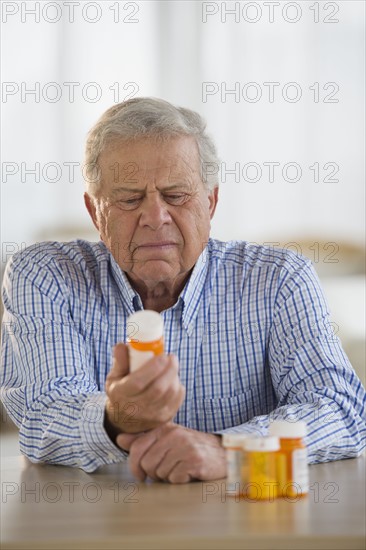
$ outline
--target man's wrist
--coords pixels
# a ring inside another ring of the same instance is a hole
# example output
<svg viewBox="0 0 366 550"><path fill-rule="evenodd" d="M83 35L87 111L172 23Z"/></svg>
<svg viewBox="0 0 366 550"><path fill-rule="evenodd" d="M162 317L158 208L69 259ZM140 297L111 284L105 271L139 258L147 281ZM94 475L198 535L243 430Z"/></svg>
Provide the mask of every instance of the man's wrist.
<svg viewBox="0 0 366 550"><path fill-rule="evenodd" d="M117 436L121 433L123 433L121 429L112 424L108 416L107 411L106 409L104 412L104 417L103 426L107 434L113 443L116 445L116 440Z"/></svg>

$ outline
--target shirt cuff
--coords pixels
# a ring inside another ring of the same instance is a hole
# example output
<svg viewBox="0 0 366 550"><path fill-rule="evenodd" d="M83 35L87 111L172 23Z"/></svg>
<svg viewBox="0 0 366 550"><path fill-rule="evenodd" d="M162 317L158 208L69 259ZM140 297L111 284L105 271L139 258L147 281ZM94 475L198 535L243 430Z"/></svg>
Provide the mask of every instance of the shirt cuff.
<svg viewBox="0 0 366 550"><path fill-rule="evenodd" d="M231 434L236 434L241 435L241 434L250 436L251 435L254 437L258 436L262 436L265 435L263 429L259 428L261 427L245 424L241 424L243 425L238 425L233 427L218 431L213 432L215 436L216 435Z"/></svg>
<svg viewBox="0 0 366 550"><path fill-rule="evenodd" d="M111 464L121 462L127 459L128 453L118 447L112 442L104 428L104 417L107 395L103 392L90 394L85 401L81 413L81 421L80 432L84 447L90 453L94 455L98 467L107 464Z"/></svg>

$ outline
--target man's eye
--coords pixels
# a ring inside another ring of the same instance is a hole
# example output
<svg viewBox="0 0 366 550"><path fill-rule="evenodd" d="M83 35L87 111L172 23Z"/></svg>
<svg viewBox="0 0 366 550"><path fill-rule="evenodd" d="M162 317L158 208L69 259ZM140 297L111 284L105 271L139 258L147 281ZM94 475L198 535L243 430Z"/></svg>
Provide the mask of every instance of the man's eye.
<svg viewBox="0 0 366 550"><path fill-rule="evenodd" d="M164 196L164 200L170 204L174 205L178 205L183 204L188 200L189 196L188 194L184 193L175 194L165 194Z"/></svg>
<svg viewBox="0 0 366 550"><path fill-rule="evenodd" d="M137 197L139 198L135 198L123 199L119 200L117 204L123 209L128 210L130 210L137 207L139 204L141 200L141 198Z"/></svg>

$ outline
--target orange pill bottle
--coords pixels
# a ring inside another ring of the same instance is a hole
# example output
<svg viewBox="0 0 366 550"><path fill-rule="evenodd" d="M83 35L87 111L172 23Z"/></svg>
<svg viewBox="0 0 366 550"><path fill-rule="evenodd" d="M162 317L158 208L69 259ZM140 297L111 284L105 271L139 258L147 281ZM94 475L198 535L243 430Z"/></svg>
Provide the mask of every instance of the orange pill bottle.
<svg viewBox="0 0 366 550"><path fill-rule="evenodd" d="M306 423L302 421L294 422L283 420L276 420L271 423L269 429L269 434L280 438L280 448L277 454L277 473L279 484L279 491L281 496L292 500L307 494L309 490L309 481L307 457L307 449L303 439L307 432L307 427Z"/></svg>
<svg viewBox="0 0 366 550"><path fill-rule="evenodd" d="M150 310L141 310L129 316L127 322L127 330L129 335L127 340L129 351L130 372L134 372L155 355L159 355L163 354L164 350L163 329L164 331L163 318L158 312Z"/></svg>
<svg viewBox="0 0 366 550"><path fill-rule="evenodd" d="M271 501L278 497L278 485L276 463L276 455L280 447L278 438L274 436L270 437L251 437L246 439L243 443L245 467L245 474L243 471L243 479L244 483L243 490L245 495L248 499L253 501L260 500L267 500Z"/></svg>

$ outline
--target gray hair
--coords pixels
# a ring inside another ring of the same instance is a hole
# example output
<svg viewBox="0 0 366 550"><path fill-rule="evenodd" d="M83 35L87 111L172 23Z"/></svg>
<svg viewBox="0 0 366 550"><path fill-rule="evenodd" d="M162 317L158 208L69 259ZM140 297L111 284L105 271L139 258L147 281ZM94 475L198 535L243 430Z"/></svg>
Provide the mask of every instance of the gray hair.
<svg viewBox="0 0 366 550"><path fill-rule="evenodd" d="M88 174L92 171L93 176L85 177L87 191L92 195L96 194L100 186L100 170L98 162L99 156L109 143L117 139L130 141L146 137L167 138L179 136L191 136L195 138L197 144L200 160L202 180L210 192L218 183L219 161L214 143L210 137L205 131L206 123L198 113L189 109L175 106L164 100L150 97L132 98L113 106L106 111L88 133L86 145L85 160L85 167Z"/></svg>

